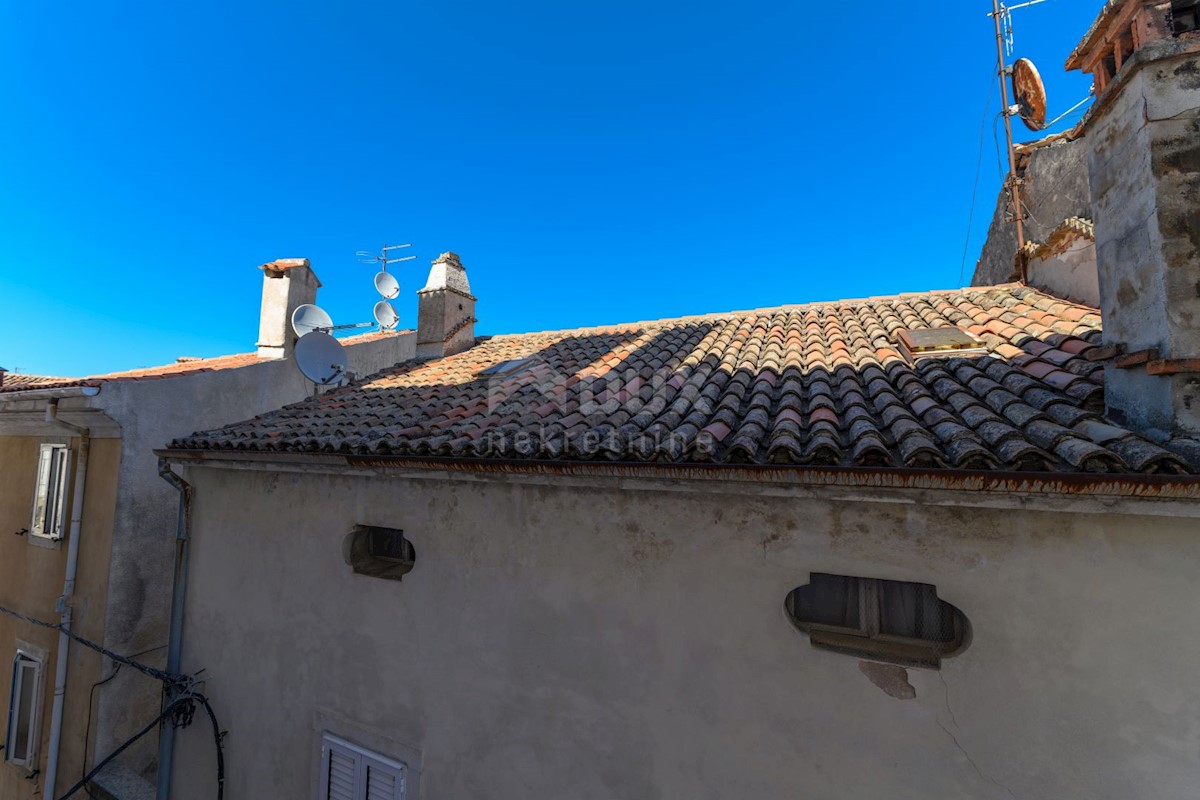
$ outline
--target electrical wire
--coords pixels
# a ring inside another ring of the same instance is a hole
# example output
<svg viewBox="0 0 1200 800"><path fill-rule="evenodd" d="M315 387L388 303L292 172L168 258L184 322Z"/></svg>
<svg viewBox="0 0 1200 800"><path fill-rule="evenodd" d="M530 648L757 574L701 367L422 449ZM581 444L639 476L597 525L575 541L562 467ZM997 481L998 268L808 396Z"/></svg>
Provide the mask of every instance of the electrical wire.
<svg viewBox="0 0 1200 800"><path fill-rule="evenodd" d="M159 669L142 664L108 649L79 635L60 623L50 623L0 605L0 612L21 620L36 626L56 631L65 635L74 641L119 663L130 667L170 685L177 685L182 681L186 683L186 677L172 675Z"/></svg>
<svg viewBox="0 0 1200 800"><path fill-rule="evenodd" d="M197 702L203 707L212 724L217 753L217 800L222 800L225 780L222 741L224 734L220 729L216 715L205 695L195 691L197 676L172 674L139 662L132 657L118 654L73 632L60 623L50 623L0 605L0 612L38 627L58 631L79 644L107 657L121 666L127 666L162 682L168 696L175 696L158 717L119 746L57 800L66 800L87 785L89 781L114 759L154 728L173 716L170 724L180 728L188 727L192 723ZM95 685L101 685L116 676L117 669L112 675ZM157 647L145 652L161 649Z"/></svg>
<svg viewBox="0 0 1200 800"><path fill-rule="evenodd" d="M95 693L98 688L110 682L117 677L123 665L118 663L111 674L107 677L93 684L89 690L88 711L85 725L84 756L81 765L81 778L86 772L86 762L90 737L90 730L95 700ZM134 659L159 650L165 649L168 645L162 645L133 654L129 658ZM88 787L89 796L94 796Z"/></svg>
<svg viewBox="0 0 1200 800"><path fill-rule="evenodd" d="M110 762L169 717L175 715L182 717L185 725L189 723L194 712L194 706L197 702L205 709L213 728L217 751L218 777L217 800L223 800L225 774L222 741L224 735L220 730L215 713L206 697L197 693L187 693L175 699L158 716L106 757L79 781L57 799L67 800L82 788Z"/></svg>
<svg viewBox="0 0 1200 800"><path fill-rule="evenodd" d="M982 114L979 138L978 152L965 237L962 257L960 265L959 286L963 285L965 274L965 267L970 241L971 232L975 210L983 155L986 127L986 121L993 97L997 88L997 84L989 68L989 83L990 87Z"/></svg>

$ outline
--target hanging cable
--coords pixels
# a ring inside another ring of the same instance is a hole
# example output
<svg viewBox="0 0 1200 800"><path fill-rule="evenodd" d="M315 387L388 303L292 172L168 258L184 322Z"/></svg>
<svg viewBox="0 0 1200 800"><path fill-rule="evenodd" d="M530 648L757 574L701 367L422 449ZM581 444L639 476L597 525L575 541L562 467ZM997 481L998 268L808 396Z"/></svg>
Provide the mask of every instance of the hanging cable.
<svg viewBox="0 0 1200 800"><path fill-rule="evenodd" d="M1041 128L1044 130L1051 127L1066 118L1082 106L1092 99L1094 92L1094 86L1089 91L1088 95L1082 100L1054 119L1044 124Z"/></svg>
<svg viewBox="0 0 1200 800"><path fill-rule="evenodd" d="M136 661L133 657L122 656L69 630L59 623L50 623L0 605L0 613L23 621L35 626L65 633L71 640L112 660L120 666L128 666L163 683L165 691L176 695L158 717L119 746L57 800L65 800L86 786L88 782L115 758L156 727L169 719L172 726L182 728L190 725L194 717L196 703L204 708L212 726L217 750L217 800L222 800L225 779L222 741L224 734L220 729L216 716L206 696L195 690L197 684L195 675L173 674ZM114 674L98 685L114 678Z"/></svg>
<svg viewBox="0 0 1200 800"><path fill-rule="evenodd" d="M996 83L989 68L988 82L990 87L985 104L981 120L977 160L963 250L958 285L962 286L965 273L965 268L974 216L983 155L986 127L986 120L991 103L996 91Z"/></svg>
<svg viewBox="0 0 1200 800"><path fill-rule="evenodd" d="M217 752L218 776L217 800L223 800L225 776L222 742L223 734L220 730L215 713L204 695L197 693L188 693L177 698L157 717L111 753L61 796L57 800L67 800L82 788L110 762L169 717L173 715L185 718L189 724L194 712L194 707L197 702L205 709L213 728Z"/></svg>

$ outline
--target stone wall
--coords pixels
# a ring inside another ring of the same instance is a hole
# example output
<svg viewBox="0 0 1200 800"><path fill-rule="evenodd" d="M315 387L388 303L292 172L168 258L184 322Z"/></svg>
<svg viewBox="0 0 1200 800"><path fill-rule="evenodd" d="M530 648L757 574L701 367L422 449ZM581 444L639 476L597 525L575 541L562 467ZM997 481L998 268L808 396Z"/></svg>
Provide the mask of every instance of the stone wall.
<svg viewBox="0 0 1200 800"><path fill-rule="evenodd" d="M1087 166L1087 150L1084 142L1078 139L1074 141L1061 141L1035 149L1018 160L1024 161L1022 198L1027 210L1026 223L1026 240L1043 242L1053 229L1070 217L1093 218ZM1004 218L1008 195L1002 191L999 195L988 234L973 276L972 285L981 286L1007 282L1012 279L1016 249L1015 226Z"/></svg>

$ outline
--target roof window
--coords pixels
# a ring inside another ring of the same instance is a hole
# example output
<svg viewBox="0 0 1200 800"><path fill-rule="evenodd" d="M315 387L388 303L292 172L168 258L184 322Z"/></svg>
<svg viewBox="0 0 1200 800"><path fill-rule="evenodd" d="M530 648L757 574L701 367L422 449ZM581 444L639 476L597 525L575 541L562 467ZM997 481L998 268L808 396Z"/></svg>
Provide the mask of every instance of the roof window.
<svg viewBox="0 0 1200 800"><path fill-rule="evenodd" d="M905 356L911 361L915 361L927 358L943 358L974 357L988 353L985 343L958 327L942 327L940 328L912 329L902 330L897 333L897 340Z"/></svg>
<svg viewBox="0 0 1200 800"><path fill-rule="evenodd" d="M480 376L489 376L506 375L511 374L527 366L533 362L534 358L524 358L520 359L503 361L495 364L477 373Z"/></svg>

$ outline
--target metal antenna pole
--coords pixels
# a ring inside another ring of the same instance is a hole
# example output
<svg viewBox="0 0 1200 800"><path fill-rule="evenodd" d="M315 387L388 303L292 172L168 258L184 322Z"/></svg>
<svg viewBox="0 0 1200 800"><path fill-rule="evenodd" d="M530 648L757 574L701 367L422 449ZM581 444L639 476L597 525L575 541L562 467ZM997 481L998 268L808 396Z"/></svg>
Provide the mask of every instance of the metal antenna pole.
<svg viewBox="0 0 1200 800"><path fill-rule="evenodd" d="M999 0L993 0L993 11L992 15L995 25L998 75L1002 102L1002 112L1004 119L1010 172L1007 181L1012 199L1018 255L1018 260L1021 282L1025 282L1027 278L1023 252L1025 238L1022 207L1017 173L1016 156L1013 141L1008 92L1006 80L1007 72L1004 56L1001 5Z"/></svg>

